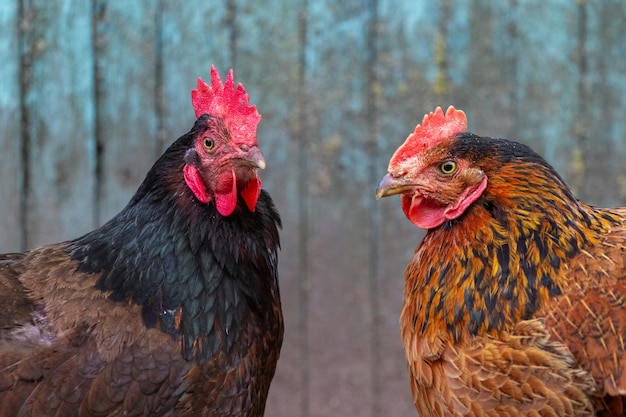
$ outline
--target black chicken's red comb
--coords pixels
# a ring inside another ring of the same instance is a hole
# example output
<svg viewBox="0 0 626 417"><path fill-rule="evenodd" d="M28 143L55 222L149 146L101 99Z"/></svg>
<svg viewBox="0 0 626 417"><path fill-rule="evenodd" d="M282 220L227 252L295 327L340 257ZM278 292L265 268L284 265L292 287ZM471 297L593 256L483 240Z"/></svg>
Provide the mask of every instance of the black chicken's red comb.
<svg viewBox="0 0 626 417"><path fill-rule="evenodd" d="M261 117L254 105L249 106L249 96L240 82L235 89L232 69L228 72L224 85L214 65L211 69L211 87L198 77L197 89L191 91L192 103L197 117L205 113L222 118L228 127L234 142L250 146L257 145L256 130Z"/></svg>

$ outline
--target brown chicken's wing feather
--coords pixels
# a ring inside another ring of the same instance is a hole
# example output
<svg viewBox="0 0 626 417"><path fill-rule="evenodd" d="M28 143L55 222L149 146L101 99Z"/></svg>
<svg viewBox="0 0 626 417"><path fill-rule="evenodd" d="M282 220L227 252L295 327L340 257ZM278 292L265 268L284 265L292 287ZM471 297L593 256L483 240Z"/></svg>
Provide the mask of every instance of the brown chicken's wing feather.
<svg viewBox="0 0 626 417"><path fill-rule="evenodd" d="M499 338L487 337L474 338L471 343L453 345L449 343L442 344L437 358L409 357L409 366L412 376L412 388L417 408L421 415L443 416L530 416L592 416L593 412L588 396L593 390L593 383L586 373L575 367L570 353L566 347L557 342L551 341L544 324L540 319L519 322L511 332L501 334ZM414 354L421 355L428 344L415 340Z"/></svg>
<svg viewBox="0 0 626 417"><path fill-rule="evenodd" d="M568 346L578 364L589 372L596 382L599 396L617 396L618 401L623 403L626 390L626 230L620 228L605 235L600 243L579 254L572 260L568 274L570 285L561 296L553 298L545 308L546 323L554 337Z"/></svg>

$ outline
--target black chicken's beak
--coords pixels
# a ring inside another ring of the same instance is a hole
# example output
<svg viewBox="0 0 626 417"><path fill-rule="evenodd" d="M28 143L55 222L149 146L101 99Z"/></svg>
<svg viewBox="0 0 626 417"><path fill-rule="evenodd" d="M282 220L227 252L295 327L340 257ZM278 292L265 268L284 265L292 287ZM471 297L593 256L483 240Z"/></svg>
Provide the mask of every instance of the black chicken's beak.
<svg viewBox="0 0 626 417"><path fill-rule="evenodd" d="M243 145L239 147L241 151L240 158L248 162L255 167L261 169L265 169L266 165L264 158L258 146L254 146L250 147Z"/></svg>
<svg viewBox="0 0 626 417"><path fill-rule="evenodd" d="M392 175L388 173L383 178L380 182L376 190L376 200L381 198L403 193L403 192L411 190L415 188L416 184L401 177L395 179Z"/></svg>

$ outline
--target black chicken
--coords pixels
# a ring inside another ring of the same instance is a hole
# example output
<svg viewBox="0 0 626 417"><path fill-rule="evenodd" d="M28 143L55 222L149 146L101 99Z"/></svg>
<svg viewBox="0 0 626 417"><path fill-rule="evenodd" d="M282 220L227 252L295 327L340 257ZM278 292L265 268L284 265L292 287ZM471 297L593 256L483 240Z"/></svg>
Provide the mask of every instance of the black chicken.
<svg viewBox="0 0 626 417"><path fill-rule="evenodd" d="M260 117L241 84L235 88L231 70L223 84L216 70L211 68L212 87L198 79L198 89L191 92L197 119L192 130L175 141L154 165L128 205L105 225L75 240L36 248L25 253L0 255L0 416L262 416L283 338L283 322L277 278L280 217L269 195L263 190L256 171L266 165L257 144L256 129Z"/></svg>

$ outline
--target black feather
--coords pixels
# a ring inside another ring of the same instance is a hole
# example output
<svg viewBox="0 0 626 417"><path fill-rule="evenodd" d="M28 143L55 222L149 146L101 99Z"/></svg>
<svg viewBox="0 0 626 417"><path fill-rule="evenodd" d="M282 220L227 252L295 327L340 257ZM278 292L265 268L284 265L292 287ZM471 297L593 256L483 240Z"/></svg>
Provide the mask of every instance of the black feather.
<svg viewBox="0 0 626 417"><path fill-rule="evenodd" d="M112 300L120 302L132 301L142 306L142 315L146 326L157 326L177 339L181 337L184 358L204 361L218 349L229 349L251 311L258 316L278 302L277 257L281 220L269 195L263 189L254 212L250 212L241 198L233 214L226 217L219 215L212 201L205 205L197 201L183 180L184 157L198 133L206 130L208 115L199 118L191 131L174 142L152 168L128 205L116 216L100 228L69 243L70 256L78 262L78 271L101 274L96 288L109 292ZM282 320L275 318L271 324L282 332ZM177 310L180 315L180 326L176 318ZM259 321L272 319L260 317Z"/></svg>

